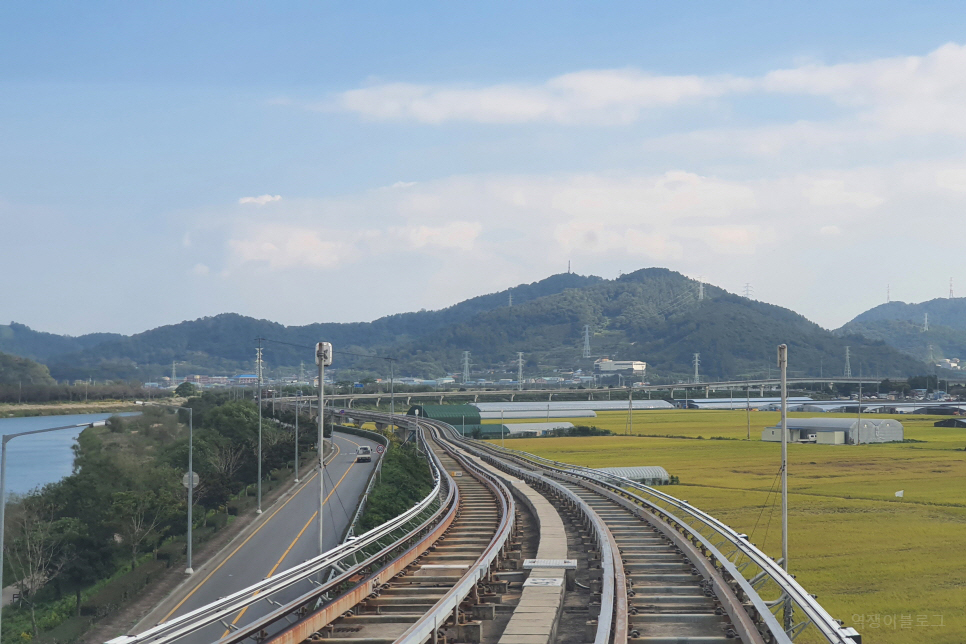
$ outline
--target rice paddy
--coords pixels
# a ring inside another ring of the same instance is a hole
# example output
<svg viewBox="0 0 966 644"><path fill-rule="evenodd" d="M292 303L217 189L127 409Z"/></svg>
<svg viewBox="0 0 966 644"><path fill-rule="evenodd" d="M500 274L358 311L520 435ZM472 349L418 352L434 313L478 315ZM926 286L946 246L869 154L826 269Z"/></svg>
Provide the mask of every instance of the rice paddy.
<svg viewBox="0 0 966 644"><path fill-rule="evenodd" d="M966 429L933 427L937 417L900 415L906 438L922 442L858 445L793 444L789 445L790 569L807 590L818 595L824 607L835 617L860 630L866 642L905 643L966 643ZM626 412L599 412L597 419L571 419L575 425L592 424L619 434L601 437L509 439L506 446L566 462L593 467L659 465L680 478L680 485L664 489L728 522L773 557L780 554L779 444L760 441L761 429L779 422L779 413L705 410L634 411L632 429ZM751 441L747 440L749 415L751 422ZM791 414L807 418L816 414Z"/></svg>

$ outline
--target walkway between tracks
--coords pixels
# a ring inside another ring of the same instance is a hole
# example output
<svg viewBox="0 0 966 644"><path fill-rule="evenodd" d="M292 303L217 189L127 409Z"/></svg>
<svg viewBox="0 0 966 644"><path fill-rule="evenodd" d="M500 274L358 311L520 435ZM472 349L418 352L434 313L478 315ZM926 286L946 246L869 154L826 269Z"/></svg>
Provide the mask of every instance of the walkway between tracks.
<svg viewBox="0 0 966 644"><path fill-rule="evenodd" d="M540 562L567 560L568 549L566 532L559 512L545 497L526 483L494 467L475 456L467 455L478 464L502 479L528 508L539 525L539 542L537 552L537 565L532 568L528 579L523 588L521 597L500 639L498 644L546 644L553 641L564 601L566 569L557 567L538 567Z"/></svg>

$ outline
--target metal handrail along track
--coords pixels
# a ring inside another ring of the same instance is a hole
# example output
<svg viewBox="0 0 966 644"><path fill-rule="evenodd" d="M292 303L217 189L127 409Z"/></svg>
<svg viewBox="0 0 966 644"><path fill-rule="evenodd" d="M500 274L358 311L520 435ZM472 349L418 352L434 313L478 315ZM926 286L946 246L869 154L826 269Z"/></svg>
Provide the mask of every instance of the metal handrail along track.
<svg viewBox="0 0 966 644"><path fill-rule="evenodd" d="M746 537L707 513L659 490L602 471L552 460L529 453L488 444L484 444L489 451L561 474L579 477L604 486L652 510L665 520L691 536L707 550L712 560L716 561L728 572L751 602L776 641L786 642L810 625L814 626L827 642L834 644L855 644L857 633L836 620L789 574L784 571L779 564L748 541ZM756 590L766 580L772 581L781 593L780 599L788 598L805 614L805 620L794 626L788 635L768 608L781 603L777 601L765 602ZM750 568L749 564L754 565L759 572L750 580L745 577ZM693 526L696 522L704 525L709 533L705 534ZM672 514L668 507L673 508L689 518L684 519ZM720 552L723 545L730 550L729 557ZM738 564L742 555L747 558L746 564ZM715 535L719 539L715 544L711 540ZM453 429L453 435L459 438L458 433Z"/></svg>

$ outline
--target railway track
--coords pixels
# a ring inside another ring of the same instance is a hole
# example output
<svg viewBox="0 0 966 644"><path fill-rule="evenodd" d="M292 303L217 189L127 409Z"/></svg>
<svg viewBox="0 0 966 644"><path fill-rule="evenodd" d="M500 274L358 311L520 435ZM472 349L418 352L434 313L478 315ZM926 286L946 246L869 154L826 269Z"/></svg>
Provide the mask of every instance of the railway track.
<svg viewBox="0 0 966 644"><path fill-rule="evenodd" d="M402 573L381 588L377 596L367 599L349 614L339 618L323 629L320 634L328 644L388 644L407 637L417 624L426 619L427 613L453 591L457 583L476 563L492 544L501 524L501 517L506 508L499 503L493 489L476 477L438 444L432 443L432 449L445 469L453 476L459 493L459 513L441 539ZM461 618L457 607L454 622L451 614L446 622L434 624L434 641L439 635L440 627L460 629L468 620ZM477 585L471 591L477 601L482 598Z"/></svg>

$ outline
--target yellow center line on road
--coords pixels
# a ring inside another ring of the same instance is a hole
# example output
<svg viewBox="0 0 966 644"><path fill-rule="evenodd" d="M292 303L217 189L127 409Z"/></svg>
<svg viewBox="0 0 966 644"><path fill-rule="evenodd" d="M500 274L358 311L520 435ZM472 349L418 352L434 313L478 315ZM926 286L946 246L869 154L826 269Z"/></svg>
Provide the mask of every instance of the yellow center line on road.
<svg viewBox="0 0 966 644"><path fill-rule="evenodd" d="M320 474L317 470L308 480L304 481L297 491L278 508L217 566L173 608L164 617L159 623L164 623L196 592L229 560L240 550L266 525L286 506ZM329 459L330 462L341 453L341 448L333 441L336 451ZM358 446L353 440L343 439L354 444Z"/></svg>
<svg viewBox="0 0 966 644"><path fill-rule="evenodd" d="M315 511L273 567L266 577L266 579L272 577L283 561L302 536L306 530L318 516L319 512ZM336 484L333 487L326 496L322 504L324 506L335 491L345 478L357 461L353 461ZM247 611L248 606L244 606L230 624L235 625ZM230 634L231 629L226 629L220 638L223 639ZM358 446L360 445L349 439L343 439ZM257 596L260 591L255 591L252 596Z"/></svg>

